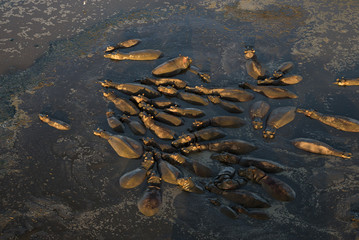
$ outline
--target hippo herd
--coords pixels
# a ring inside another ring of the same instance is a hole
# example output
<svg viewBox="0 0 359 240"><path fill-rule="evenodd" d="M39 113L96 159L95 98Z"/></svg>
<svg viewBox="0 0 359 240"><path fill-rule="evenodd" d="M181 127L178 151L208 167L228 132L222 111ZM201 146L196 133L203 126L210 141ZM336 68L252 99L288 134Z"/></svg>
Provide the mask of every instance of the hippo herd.
<svg viewBox="0 0 359 240"><path fill-rule="evenodd" d="M240 139L226 138L226 133L220 128L239 128L245 124L244 119L234 115L245 111L236 102L253 101L256 92L270 98L297 98L297 95L279 86L296 84L302 81L302 77L298 75L287 75L295 65L291 62L285 62L270 75L263 69L252 47L247 47L244 52L247 73L256 81L256 85L248 83L239 83L239 88L207 88L203 86L189 86L185 81L171 77L183 72L187 71L195 74L206 83L210 82L210 76L192 65L192 59L185 56L179 56L163 63L154 69L151 74L157 78L146 78L129 83L117 83L110 80L104 80L98 83L106 90L102 90L103 97L113 104L123 115L118 117L113 109L109 109L106 113L108 125L113 131L107 131L98 128L93 134L106 140L120 157L131 159L142 159L139 167L122 175L119 180L120 187L131 190L146 181L147 187L137 204L140 212L147 216L153 216L159 211L162 201L162 181L176 185L184 191L200 194L207 191L219 196L208 200L228 217L237 218L241 214L258 219L269 219L268 214L260 209L271 207L270 202L264 197L242 188L249 180L260 185L265 192L275 200L287 202L295 199L296 193L289 185L272 175L286 170L281 164L271 160L242 156L257 149L254 144ZM348 117L324 114L311 109L303 109L292 106L277 107L271 111L268 102L260 100L253 103L248 111L254 131L262 129L264 138L273 139L277 130L294 120L297 112L342 131L359 132L359 121ZM127 53L113 52L118 49L131 47L140 43L140 39L131 39L107 48L104 57L114 60L156 60L164 54L159 50L147 49ZM341 151L315 139L303 138L291 139L293 146L308 152L345 158L351 158L351 153ZM189 154L202 151L214 152L210 158L223 165L218 173L200 162L192 160ZM232 114L207 118L202 106L206 106L211 104L218 106ZM39 118L44 122L60 130L70 130L70 125L59 120L51 118L44 114L39 114ZM175 131L176 127L184 125L185 120L192 120L192 124L187 133L180 135ZM359 79L343 79L334 82L340 86L359 85ZM176 98L195 106L188 108L181 108L172 98ZM138 139L131 138L122 134L126 130L125 124ZM196 183L194 175L205 180ZM155 138L145 136L149 130ZM157 100L163 95L166 99ZM164 142L170 140L170 144Z"/></svg>

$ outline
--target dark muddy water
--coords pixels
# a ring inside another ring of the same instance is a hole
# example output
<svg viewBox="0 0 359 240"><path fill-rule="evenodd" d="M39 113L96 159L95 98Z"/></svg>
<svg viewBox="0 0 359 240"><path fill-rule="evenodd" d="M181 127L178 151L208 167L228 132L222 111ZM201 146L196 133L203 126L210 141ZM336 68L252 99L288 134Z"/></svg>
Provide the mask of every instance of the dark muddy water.
<svg viewBox="0 0 359 240"><path fill-rule="evenodd" d="M295 65L293 73L303 75L303 81L296 85L284 87L298 95L297 99L269 99L254 92L255 100L266 100L273 109L280 106L292 106L315 109L322 113L342 115L359 120L358 87L339 87L331 83L338 77L358 77L359 36L358 21L359 4L355 1L289 1L267 0L243 1L196 1L189 3L154 3L144 10L134 9L116 14L67 39L52 41L48 51L30 67L23 71L1 76L1 136L0 155L1 203L0 225L1 239L255 239L356 239L358 224L350 219L352 214L359 210L358 158L359 152L358 133L343 132L298 114L291 123L279 129L274 140L263 140L261 132L252 129L248 112L251 101L237 104L246 110L239 115L248 123L239 129L224 129L228 139L237 138L254 143L259 148L249 155L269 159L289 167L286 171L274 175L294 188L297 195L296 200L286 203L272 199L259 185L248 184L245 188L257 193L268 199L272 206L264 211L270 216L270 220L256 220L243 215L231 220L207 200L216 196L208 192L201 194L183 192L175 186L163 182L163 202L159 213L152 217L145 217L137 210L137 203L147 184L129 190L121 189L117 181L121 175L139 166L141 160L131 160L119 157L105 140L93 135L93 130L99 127L108 130L105 113L109 105L102 96L102 87L96 82L106 79L124 83L150 76L154 67L181 54L192 58L195 65L211 75L212 83L204 83L194 74L187 72L178 76L193 86L202 84L208 87L237 87L240 82L254 82L246 73L243 52L245 44L253 44L259 59L269 72L285 61L292 61ZM131 38L139 38L143 42L127 51L155 48L163 51L164 57L154 61L112 61L103 57L105 46ZM294 148L288 140L299 137L314 138L354 155L350 159L311 154ZM59 131L41 122L38 118L41 111L71 124L71 131ZM217 172L222 166L209 158L210 152L191 154L192 159L202 162ZM200 108L206 111L206 117L229 114L212 104ZM193 121L186 119L185 125L173 128L181 135ZM192 176L201 185L210 180ZM124 134L136 139L140 139L126 129ZM193 106L180 100L175 100L185 107ZM154 136L148 131L146 136Z"/></svg>

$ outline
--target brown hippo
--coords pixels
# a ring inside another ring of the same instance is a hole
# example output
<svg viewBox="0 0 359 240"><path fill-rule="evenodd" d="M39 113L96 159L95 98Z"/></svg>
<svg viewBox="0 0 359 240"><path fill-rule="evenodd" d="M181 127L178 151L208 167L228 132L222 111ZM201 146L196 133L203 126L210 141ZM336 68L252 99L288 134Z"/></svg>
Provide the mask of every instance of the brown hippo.
<svg viewBox="0 0 359 240"><path fill-rule="evenodd" d="M153 68L152 73L154 76L163 77L169 77L174 76L186 70L188 70L193 73L200 77L203 81L208 82L210 82L210 77L208 74L200 72L199 69L193 66L191 68L192 59L186 56L180 56L169 60L158 66L154 69Z"/></svg>
<svg viewBox="0 0 359 240"><path fill-rule="evenodd" d="M106 113L107 120L108 124L113 130L117 132L122 133L124 132L124 128L123 124L115 115L114 111L112 109L108 109L108 111Z"/></svg>
<svg viewBox="0 0 359 240"><path fill-rule="evenodd" d="M138 208L140 212L146 216L152 216L156 214L159 210L161 206L162 202L162 198L161 181L162 181L158 168L157 163L153 164L155 165L149 172L147 180L148 185L147 188L140 199L137 203Z"/></svg>
<svg viewBox="0 0 359 240"><path fill-rule="evenodd" d="M67 123L64 122L60 120L54 119L50 117L46 114L40 114L38 115L41 121L46 123L50 126L55 128L59 130L70 130L71 128L71 126Z"/></svg>
<svg viewBox="0 0 359 240"><path fill-rule="evenodd" d="M197 143L189 145L191 146L181 148L181 152L184 154L189 154L193 152L207 151L220 152L227 152L235 154L245 154L255 150L257 147L251 143L248 142L243 140L237 139L229 139L227 140L222 140L217 142L213 142L205 144L199 144Z"/></svg>
<svg viewBox="0 0 359 240"><path fill-rule="evenodd" d="M172 145L177 148L187 145L191 143L196 142L206 141L218 139L223 137L227 135L221 130L217 128L210 128L208 129L203 129L192 133L186 134L184 134L180 136L176 140L172 142Z"/></svg>
<svg viewBox="0 0 359 240"><path fill-rule="evenodd" d="M185 70L189 68L192 62L192 59L188 57L184 56L180 56L173 59L169 60L158 66L154 69L152 70L152 74L156 76L163 77L170 77L176 75Z"/></svg>
<svg viewBox="0 0 359 240"><path fill-rule="evenodd" d="M258 168L266 172L271 173L275 173L282 172L285 168L285 167L278 163L269 160L263 159L247 156L239 156L229 153L221 153L219 154L212 154L211 157L213 159L221 162L227 164L238 164L244 167L248 167L253 166Z"/></svg>
<svg viewBox="0 0 359 240"><path fill-rule="evenodd" d="M175 138L176 134L173 130L170 129L159 125L154 121L152 116L147 114L143 112L140 112L139 115L140 118L146 127L147 128L152 131L155 135L161 139L164 139L171 140Z"/></svg>
<svg viewBox="0 0 359 240"><path fill-rule="evenodd" d="M245 125L245 121L242 118L234 116L216 116L218 117L214 117L200 121L195 121L192 123L192 127L188 130L191 132L210 126L217 127L234 128L243 127L241 126Z"/></svg>
<svg viewBox="0 0 359 240"><path fill-rule="evenodd" d="M273 74L273 78L277 79L282 77L285 74L289 72L293 68L294 64L293 62L284 62L284 63L280 65L277 69L278 70L275 70Z"/></svg>
<svg viewBox="0 0 359 240"><path fill-rule="evenodd" d="M182 89L186 87L187 85L188 84L184 81L179 79L169 78L161 78L157 79L149 78L145 78L139 81L143 84L144 84L160 86L167 86L169 85L174 87L178 89Z"/></svg>
<svg viewBox="0 0 359 240"><path fill-rule="evenodd" d="M118 49L123 48L127 48L132 47L140 43L142 41L139 39L130 39L122 42L120 42L113 46L108 46L105 51L106 52L111 52Z"/></svg>
<svg viewBox="0 0 359 240"><path fill-rule="evenodd" d="M172 153L176 152L177 150L177 149L170 145L162 143L157 142L154 138L146 137L148 138L142 138L142 142L143 142L145 146L152 147L153 147L161 151L161 152Z"/></svg>
<svg viewBox="0 0 359 240"><path fill-rule="evenodd" d="M243 111L243 109L235 104L233 103L221 100L222 99L218 96L209 96L211 95L207 96L208 100L212 103L220 106L220 107L228 112L233 113L242 113Z"/></svg>
<svg viewBox="0 0 359 240"><path fill-rule="evenodd" d="M161 157L167 161L174 164L183 166L198 176L203 177L209 177L213 176L213 174L212 170L208 167L196 161L192 161L186 157L178 153L173 153L171 154L162 152Z"/></svg>
<svg viewBox="0 0 359 240"><path fill-rule="evenodd" d="M155 108L159 108L161 109L165 108L169 108L169 107L177 105L178 104L169 100L155 100L149 99L142 94L141 96L141 94L136 96L131 96L130 99L132 101L138 105L138 104L142 102L147 103L154 106Z"/></svg>
<svg viewBox="0 0 359 240"><path fill-rule="evenodd" d="M136 159L141 157L143 153L143 147L141 143L136 140L133 139L125 136L119 135L114 135L104 130L98 128L98 129L94 131L94 135L98 136L107 140L109 143L119 156L126 158Z"/></svg>
<svg viewBox="0 0 359 240"><path fill-rule="evenodd" d="M267 78L263 80L258 80L257 83L259 85L283 85L281 86L288 85L293 85L298 83L302 81L303 78L299 75L290 75L292 76L282 77L278 79L271 78Z"/></svg>
<svg viewBox="0 0 359 240"><path fill-rule="evenodd" d="M259 93L260 93L269 98L275 99L288 98L297 98L299 97L295 94L285 89L277 87L269 86L255 86L248 83L242 83L238 85L243 88L247 88Z"/></svg>
<svg viewBox="0 0 359 240"><path fill-rule="evenodd" d="M176 106L171 106L170 108L166 108L164 111L168 113L170 113L174 115L179 116L190 118L198 118L204 116L205 114L202 110L195 108L180 108Z"/></svg>
<svg viewBox="0 0 359 240"><path fill-rule="evenodd" d="M320 113L314 110L308 109L297 109L297 112L305 115L310 118L318 120L323 123L327 125L335 128L342 131L353 132L359 132L359 121L355 119L354 119L344 116L333 115L325 114Z"/></svg>
<svg viewBox="0 0 359 240"><path fill-rule="evenodd" d="M178 126L183 125L183 120L180 118L170 114L156 110L155 108L148 104L143 102L138 104L138 106L144 111L145 111L150 114L157 120L164 123L169 124L167 125Z"/></svg>
<svg viewBox="0 0 359 240"><path fill-rule="evenodd" d="M264 172L262 170L258 169L252 166L246 169L239 169L238 174L239 172L239 175L247 178L248 179L261 185L265 191L271 195L274 198L281 201L291 201L295 199L296 195L296 194L292 188L287 184L280 180L274 177L268 175Z"/></svg>
<svg viewBox="0 0 359 240"><path fill-rule="evenodd" d="M103 82L99 82L103 87L110 88L114 88L126 94L130 95L134 95L145 94L143 95L149 98L153 98L160 97L161 95L158 91L149 86L140 84L132 83L117 83L113 82L110 80L104 80Z"/></svg>
<svg viewBox="0 0 359 240"><path fill-rule="evenodd" d="M268 117L265 130L263 130L263 137L266 138L274 138L277 129L278 129L284 126L294 120L296 107L288 106L284 107L279 107L273 110Z"/></svg>
<svg viewBox="0 0 359 240"><path fill-rule="evenodd" d="M155 161L153 155L154 154L150 151L143 154L144 158L141 164L141 166L133 170L126 173L120 177L119 182L121 187L127 189L135 188L136 187L143 183L146 178L148 170L153 167L153 165Z"/></svg>
<svg viewBox="0 0 359 240"><path fill-rule="evenodd" d="M131 117L124 114L120 119L123 122L127 124L132 132L137 135L144 135L146 133L146 129L139 121L129 118Z"/></svg>
<svg viewBox="0 0 359 240"><path fill-rule="evenodd" d="M296 147L305 151L319 154L336 156L344 158L351 158L352 154L346 152L340 151L332 147L327 144L317 140L306 138L298 138L291 140L292 144Z"/></svg>
<svg viewBox="0 0 359 240"><path fill-rule="evenodd" d="M109 58L113 60L128 60L141 61L154 60L159 58L163 55L161 51L160 50L146 49L147 50L142 50L134 51L127 53L119 53L121 52L110 54L105 54L104 56L105 58Z"/></svg>
<svg viewBox="0 0 359 240"><path fill-rule="evenodd" d="M254 97L254 95L250 93L240 89L226 88L206 88L202 86L198 86L192 87L186 86L185 91L198 94L205 95L215 95L219 96L224 99L231 101L240 102L244 102L252 100Z"/></svg>
<svg viewBox="0 0 359 240"><path fill-rule="evenodd" d="M110 93L103 92L103 96L108 100L114 103L116 107L117 108L123 112L123 113L131 115L138 115L140 111L139 110L132 102L126 99L122 98L116 96L114 92L110 92Z"/></svg>
<svg viewBox="0 0 359 240"><path fill-rule="evenodd" d="M339 86L358 86L359 84L359 78L350 79L346 79L343 77L340 79L336 79L336 82L332 83L335 84Z"/></svg>
<svg viewBox="0 0 359 240"><path fill-rule="evenodd" d="M214 193L222 196L226 199L234 203L236 203L249 208L266 208L270 207L270 203L268 201L257 194L247 190L242 189L228 190L222 190L218 188L212 183L211 183L206 186L207 190Z"/></svg>
<svg viewBox="0 0 359 240"><path fill-rule="evenodd" d="M255 79L256 80L265 78L265 70L259 62L257 58L257 56L254 49L250 47L247 47L244 52L245 59L247 60L246 63L246 68L248 75Z"/></svg>
<svg viewBox="0 0 359 240"><path fill-rule="evenodd" d="M270 106L267 102L263 101L258 101L254 103L253 103L250 108L250 116L252 120L252 125L254 129L262 129L263 127L263 120L262 120L266 115L268 112L270 108Z"/></svg>

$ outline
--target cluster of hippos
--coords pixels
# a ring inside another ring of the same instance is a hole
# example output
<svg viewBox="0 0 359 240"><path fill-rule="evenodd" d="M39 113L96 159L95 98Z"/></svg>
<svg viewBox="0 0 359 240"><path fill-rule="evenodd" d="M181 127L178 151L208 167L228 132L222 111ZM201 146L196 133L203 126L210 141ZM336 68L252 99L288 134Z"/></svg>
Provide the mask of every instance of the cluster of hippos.
<svg viewBox="0 0 359 240"><path fill-rule="evenodd" d="M241 213L257 219L268 219L269 217L265 212L257 209L270 207L269 201L258 194L241 188L249 181L257 183L273 198L280 201L293 201L297 195L291 186L271 175L284 171L285 167L273 161L241 155L249 153L257 149L253 143L238 139L222 139L227 135L220 128L237 128L243 126L246 122L241 118L233 115L212 117L194 121L186 133L178 137L173 127L184 125L183 118L196 119L205 117L205 112L198 108L180 108L178 104L171 99L175 97L193 105L204 106L211 104L218 105L229 113L241 113L245 110L234 103L253 100L255 95L243 89L249 89L270 98L297 98L296 94L277 86L282 86L299 83L303 78L298 75L286 75L293 67L293 62L285 62L271 74L266 73L259 62L253 48L247 47L244 52L247 73L257 81L257 85L246 83L240 83L238 88L208 88L201 86L190 87L184 80L170 78L184 71L195 73L205 82L210 82L210 76L191 65L192 61L190 57L180 56L165 62L154 69L151 74L159 78L146 78L134 83L117 83L107 80L99 82L104 88L111 88L129 96L129 98L120 97L114 92L103 92L104 97L124 114L119 118L111 108L106 113L108 125L116 134L100 129L95 130L94 134L107 140L120 157L132 159L143 159L139 167L123 175L119 181L121 188L130 189L139 186L147 179L147 187L137 204L140 212L147 216L153 216L159 211L162 200L161 181L179 186L184 191L198 193L210 192L222 196L230 205L216 198L210 199L211 204L219 207L220 212L232 218L237 218ZM270 106L266 101L256 101L251 105L249 112L254 129L263 129L263 138L274 138L276 131L294 120L296 111L342 131L359 132L359 121L348 117L323 114L316 111L288 106L275 108L268 114ZM155 60L163 55L161 51L149 49L124 53L119 52L113 53L117 49L132 47L139 43L140 39L131 39L107 48L104 57L116 60ZM313 153L349 158L351 154L336 149L318 140L306 138L296 138L291 141L295 147ZM201 151L212 151L211 158L226 165L215 175L212 169L199 162L191 160L187 155ZM70 125L45 114L39 114L40 119L51 126L61 130L70 130ZM135 135L144 136L148 128L161 142L149 137L142 137L138 140L119 134L125 131L124 123ZM338 86L358 85L358 79L343 79L335 81ZM199 184L184 172L192 173L199 177L209 179L206 184ZM156 100L164 94L166 100ZM161 140L170 140L172 144L166 144ZM263 122L266 117L265 129Z"/></svg>

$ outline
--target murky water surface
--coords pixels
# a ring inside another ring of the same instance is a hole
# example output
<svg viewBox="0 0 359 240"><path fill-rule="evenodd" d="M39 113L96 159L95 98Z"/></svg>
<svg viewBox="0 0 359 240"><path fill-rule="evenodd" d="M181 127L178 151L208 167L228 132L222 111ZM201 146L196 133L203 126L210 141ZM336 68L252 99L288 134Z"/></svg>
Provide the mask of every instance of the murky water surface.
<svg viewBox="0 0 359 240"><path fill-rule="evenodd" d="M293 188L298 196L294 201L286 203L272 199L259 185L249 184L244 187L269 199L272 206L264 211L270 216L270 220L256 220L243 215L231 220L207 200L217 196L208 192L201 194L183 192L173 185L162 183L163 201L160 212L152 217L145 217L137 210L137 202L147 185L128 190L121 189L117 181L121 175L139 166L141 160L131 160L118 157L106 140L93 136L93 130L99 127L108 130L105 113L109 105L102 96L102 87L96 82L106 79L124 83L150 76L154 67L180 54L191 57L195 65L211 75L212 82L206 84L189 72L177 76L193 86L203 84L209 87L237 87L240 82L254 82L246 73L243 52L245 44L254 44L259 61L271 72L284 61L294 61L293 74L303 75L303 81L296 85L284 87L298 95L297 99L284 100L270 99L255 93L255 100L266 100L273 109L280 106L292 106L315 109L322 113L342 115L359 120L358 87L339 87L331 83L338 77L358 77L359 39L358 18L359 5L357 1L313 1L243 0L239 1L203 1L154 3L136 8L124 3L129 11L108 10L109 6L104 6L100 12L116 13L105 20L95 19L96 24L65 39L61 38L61 29L48 29L51 35L59 34L59 40L51 42L49 49L30 67L25 70L1 76L1 135L0 154L1 203L0 226L2 239L243 239L326 239L354 239L358 230L358 224L350 219L352 214L359 210L358 175L359 138L357 133L342 132L299 114L291 123L278 130L275 139L269 141L262 138L261 132L252 129L248 112L251 102L238 103L246 111L238 115L247 121L247 125L237 129L224 129L228 138L239 138L253 143L259 148L251 156L270 159L288 167L287 171L275 175ZM130 38L139 38L143 42L127 51L146 49L158 49L164 52L164 57L154 61L111 61L102 57L106 46ZM307 153L294 148L288 140L300 137L313 138L353 154L352 160ZM41 122L38 118L41 111L71 124L71 131L59 131ZM207 165L217 172L221 166L209 158L209 151L189 156ZM200 107L206 111L206 117L228 114L215 105ZM186 119L185 125L174 129L181 135L193 121ZM203 185L211 179L192 177ZM19 11L27 6L25 2L17 4ZM125 135L139 139L126 128ZM192 107L187 103L177 100L184 107ZM14 47L14 51L22 52L23 48ZM56 18L66 17L57 12ZM11 8L5 2L1 6ZM146 136L154 136L148 131Z"/></svg>

